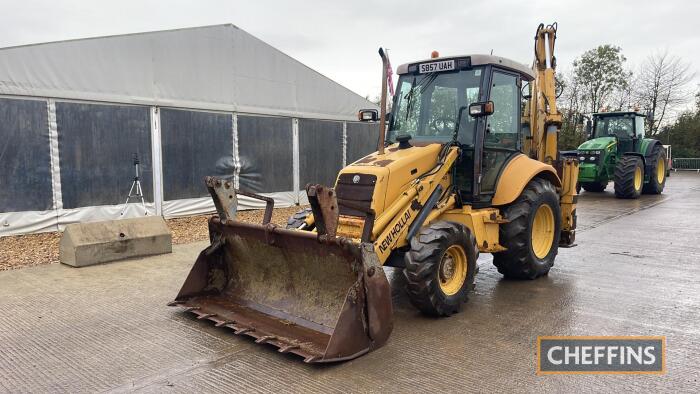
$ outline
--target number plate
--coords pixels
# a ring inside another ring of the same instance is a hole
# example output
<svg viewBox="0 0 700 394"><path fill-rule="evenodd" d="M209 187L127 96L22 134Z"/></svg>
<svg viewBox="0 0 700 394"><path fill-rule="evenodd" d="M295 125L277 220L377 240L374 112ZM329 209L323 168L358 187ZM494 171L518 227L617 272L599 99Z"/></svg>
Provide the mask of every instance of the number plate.
<svg viewBox="0 0 700 394"><path fill-rule="evenodd" d="M426 73L447 71L455 69L455 60L444 60L446 61L441 61L428 63L424 63L419 65L419 73Z"/></svg>

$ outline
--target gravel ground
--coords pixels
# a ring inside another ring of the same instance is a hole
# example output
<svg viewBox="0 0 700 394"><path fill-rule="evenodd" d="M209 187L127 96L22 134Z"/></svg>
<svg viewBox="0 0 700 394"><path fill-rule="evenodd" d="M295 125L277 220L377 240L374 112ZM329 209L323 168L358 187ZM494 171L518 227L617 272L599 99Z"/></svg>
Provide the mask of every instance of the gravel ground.
<svg viewBox="0 0 700 394"><path fill-rule="evenodd" d="M37 265L59 263L59 250L60 232L55 232L47 233L0 237L0 271ZM207 240L208 236L207 222L210 215L197 216L171 219L166 220L171 230L174 244L181 244ZM273 213L272 222L279 225L285 225L288 217L300 210L303 207L294 206L287 208L276 208ZM239 211L238 218L246 222L261 223L264 211L260 210Z"/></svg>

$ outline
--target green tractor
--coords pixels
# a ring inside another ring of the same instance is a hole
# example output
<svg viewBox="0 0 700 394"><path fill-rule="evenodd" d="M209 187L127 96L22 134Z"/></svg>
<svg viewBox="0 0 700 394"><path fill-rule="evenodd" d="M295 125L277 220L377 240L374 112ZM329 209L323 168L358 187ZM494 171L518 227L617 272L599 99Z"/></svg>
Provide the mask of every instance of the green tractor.
<svg viewBox="0 0 700 394"><path fill-rule="evenodd" d="M581 187L588 192L603 192L610 181L614 181L615 197L631 199L637 198L642 194L660 194L664 189L666 178L666 152L660 141L644 137L645 115L637 112L605 112L592 114L592 119L587 122L586 129L589 139L577 148L579 163L578 191Z"/></svg>

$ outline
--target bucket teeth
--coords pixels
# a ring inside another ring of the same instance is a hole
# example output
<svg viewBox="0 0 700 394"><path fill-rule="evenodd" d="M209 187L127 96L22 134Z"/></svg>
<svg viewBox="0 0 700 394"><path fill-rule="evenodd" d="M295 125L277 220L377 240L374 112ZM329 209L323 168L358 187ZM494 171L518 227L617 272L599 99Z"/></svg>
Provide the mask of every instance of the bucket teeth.
<svg viewBox="0 0 700 394"><path fill-rule="evenodd" d="M200 307L188 307L183 311L188 312L190 312L195 311L200 309Z"/></svg>
<svg viewBox="0 0 700 394"><path fill-rule="evenodd" d="M316 355L313 355L306 357L304 360L305 363L311 363L315 361L320 358L320 357Z"/></svg>
<svg viewBox="0 0 700 394"><path fill-rule="evenodd" d="M217 322L215 325L215 327L220 327L228 325L233 324L236 322L232 320L227 320L225 321Z"/></svg>
<svg viewBox="0 0 700 394"><path fill-rule="evenodd" d="M289 345L283 346L278 349L278 352L283 353L287 353L291 350L298 349L301 347L298 345L291 344Z"/></svg>
<svg viewBox="0 0 700 394"><path fill-rule="evenodd" d="M260 344L267 343L268 341L277 339L277 337L272 335L267 335L265 336L260 337L254 341L256 342L254 343Z"/></svg>
<svg viewBox="0 0 700 394"><path fill-rule="evenodd" d="M245 334L249 332L253 332L254 330L253 328L247 327L242 327L237 329L236 330L235 328L234 333L238 335Z"/></svg>
<svg viewBox="0 0 700 394"><path fill-rule="evenodd" d="M184 304L186 302L184 301L179 301L175 300L177 301L172 301L167 304L167 306L180 306Z"/></svg>
<svg viewBox="0 0 700 394"><path fill-rule="evenodd" d="M211 317L216 316L216 314L210 313L205 313L207 314L202 314L197 316L197 319L201 320L206 319Z"/></svg>

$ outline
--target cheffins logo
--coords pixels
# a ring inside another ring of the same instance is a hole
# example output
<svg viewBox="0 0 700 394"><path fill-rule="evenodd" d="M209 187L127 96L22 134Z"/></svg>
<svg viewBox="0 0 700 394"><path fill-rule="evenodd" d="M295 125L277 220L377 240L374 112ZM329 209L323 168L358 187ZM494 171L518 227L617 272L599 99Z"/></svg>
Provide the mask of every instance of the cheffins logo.
<svg viewBox="0 0 700 394"><path fill-rule="evenodd" d="M537 375L550 374L662 374L666 373L665 356L665 337L661 336L560 336L540 336L538 340L538 360Z"/></svg>

